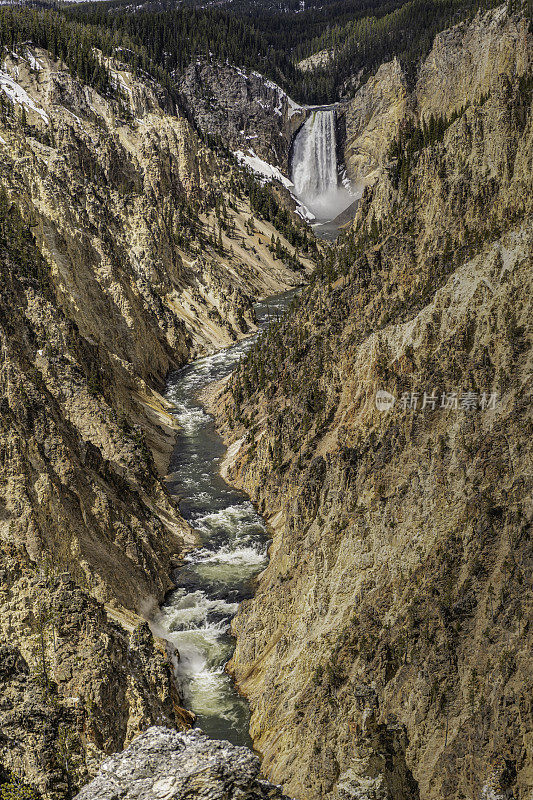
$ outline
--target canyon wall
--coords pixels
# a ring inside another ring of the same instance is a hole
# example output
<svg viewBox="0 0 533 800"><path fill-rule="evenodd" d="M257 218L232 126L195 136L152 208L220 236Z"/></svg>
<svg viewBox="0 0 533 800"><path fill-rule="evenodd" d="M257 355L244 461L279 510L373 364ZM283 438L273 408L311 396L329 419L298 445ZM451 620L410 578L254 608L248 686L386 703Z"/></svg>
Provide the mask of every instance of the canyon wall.
<svg viewBox="0 0 533 800"><path fill-rule="evenodd" d="M390 88L391 68L381 69L362 97L379 96L388 144L373 164L353 148L354 169L374 170L351 228L340 238L338 250L325 255L315 280L290 315L261 340L215 402L223 435L234 445L224 468L230 479L249 493L271 522L273 533L269 566L259 578L256 596L243 604L232 626L238 642L230 668L252 708L251 732L266 775L301 800L364 798L529 798L533 786L531 648L531 390L532 170L533 160L531 36L528 20L501 7L440 35L408 96L396 64L392 72L398 91ZM360 118L359 142L371 142L378 127L366 105L351 112ZM454 74L454 91L436 86L447 64Z"/></svg>
<svg viewBox="0 0 533 800"><path fill-rule="evenodd" d="M253 150L256 155L290 175L289 157L291 144L295 133L305 120L308 113L305 108L296 103L276 84L254 71L248 73L234 66L209 63L198 60L191 63L177 83L188 113L200 130L221 138L230 149L246 152Z"/></svg>
<svg viewBox="0 0 533 800"><path fill-rule="evenodd" d="M399 62L396 58L393 62L382 65L357 92L353 100L343 105L339 113L344 133L343 158L347 174L354 184L372 181L376 176L376 170L386 162L387 154L390 144L398 134L400 123L405 118L407 107L408 91L404 74Z"/></svg>
<svg viewBox="0 0 533 800"><path fill-rule="evenodd" d="M186 728L192 719L181 707L164 645L154 641L144 621L172 587L171 571L196 539L162 482L177 426L161 393L166 373L197 356L227 345L254 329L253 300L302 282L311 264L306 258L288 265L267 249L274 232L292 259L296 249L266 220L250 230L249 178L236 164L203 144L187 121L175 113L169 93L147 76L137 78L118 61L104 60L112 85L105 95L82 83L45 52L25 45L3 55L0 70L0 465L0 633L1 637L0 778L22 776L47 798L65 798L93 773L102 757L124 747L136 733L154 723Z"/></svg>
<svg viewBox="0 0 533 800"><path fill-rule="evenodd" d="M356 183L362 182L369 183L376 179L388 160L389 148L403 125L410 121L428 120L432 116L450 115L461 110L468 103L478 102L491 91L502 75L521 76L529 70L528 26L526 20L509 17L503 5L488 18L480 15L471 22L464 22L437 35L430 54L420 68L414 88L410 92L407 78L398 59L383 64L356 93L353 99L343 106L340 112L346 128L344 159L349 177Z"/></svg>

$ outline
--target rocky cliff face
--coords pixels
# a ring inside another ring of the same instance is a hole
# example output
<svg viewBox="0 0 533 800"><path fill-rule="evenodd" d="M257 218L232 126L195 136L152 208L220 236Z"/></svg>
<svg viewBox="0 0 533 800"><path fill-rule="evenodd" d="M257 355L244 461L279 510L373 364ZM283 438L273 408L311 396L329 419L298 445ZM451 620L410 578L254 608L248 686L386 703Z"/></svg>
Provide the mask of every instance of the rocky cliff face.
<svg viewBox="0 0 533 800"><path fill-rule="evenodd" d="M427 118L432 114L439 115L445 109L448 114L463 107L466 102L474 102L491 92L503 75L518 77L530 72L531 50L529 24L525 18L508 14L505 6L501 6L488 14L479 16L470 23L463 23L437 35L430 55L421 68L414 94L420 116Z"/></svg>
<svg viewBox="0 0 533 800"><path fill-rule="evenodd" d="M65 575L54 577L50 574L33 575L28 567L21 568L14 556L3 553L3 575L0 603L2 646L0 650L1 724L0 761L4 771L13 776L22 776L46 797L57 798L68 797L92 776L104 756L123 749L136 734L155 723L184 729L190 725L193 717L181 708L164 643L155 642L146 623L130 631L110 620L102 606Z"/></svg>
<svg viewBox="0 0 533 800"><path fill-rule="evenodd" d="M160 651L142 622L172 586L170 571L196 539L161 482L173 444L174 420L160 393L166 372L194 356L228 344L254 327L252 300L303 281L302 273L273 258L267 247L275 228L263 221L252 232L246 222L251 212L241 169L202 145L187 121L173 113L164 90L148 78L137 79L117 62L107 62L116 93L104 96L78 82L45 52L24 47L3 56L0 72L0 381L0 565L2 572L0 631L3 644L0 774L22 775L48 798L65 797L93 772L102 756L122 748L134 734L154 723L185 727L191 720L180 707L164 648ZM289 256L295 249L281 236Z"/></svg>
<svg viewBox="0 0 533 800"><path fill-rule="evenodd" d="M437 35L430 54L420 69L414 92L408 90L406 77L397 59L383 65L358 91L352 101L342 108L340 114L345 118L346 136L344 150L344 159L349 177L355 182L372 182L387 162L390 145L407 121L428 120L432 116L450 115L464 108L465 104L478 102L495 88L502 75L517 76L524 75L529 69L528 25L525 19L509 16L503 6L487 15L479 16L472 22L458 25Z"/></svg>
<svg viewBox="0 0 533 800"><path fill-rule="evenodd" d="M230 797L245 800L288 800L279 788L259 778L259 759L247 748L234 746L222 741L213 741L197 730L186 733L177 733L161 727L152 727L143 734L124 752L105 761L94 780L79 793L76 800L111 800L116 797L151 800L155 797L163 797L169 800L179 800L194 797L205 797L211 800L225 800Z"/></svg>
<svg viewBox="0 0 533 800"><path fill-rule="evenodd" d="M355 184L372 182L376 176L376 170L386 162L391 141L397 136L400 124L406 114L408 92L405 77L399 62L396 58L393 62L382 65L377 71L357 93L353 101L342 106L338 114L345 130L343 147L344 151L343 156L348 176Z"/></svg>
<svg viewBox="0 0 533 800"><path fill-rule="evenodd" d="M532 115L531 34L524 19L501 8L439 36L399 124L399 140L365 192L355 220L337 254L325 259L314 287L303 294L299 308L256 348L222 396L219 408L227 441L237 442L224 469L268 514L274 532L270 564L259 580L257 595L243 605L233 625L238 645L230 667L252 706L252 734L266 774L298 798L527 798L533 786L531 707L531 613L529 529L531 521L531 401ZM442 47L453 41L449 63L463 64L462 99L441 97L441 115L426 128L415 109L431 108L432 64L447 62ZM472 62L485 64L483 81L472 75ZM398 95L392 92L390 117L396 116Z"/></svg>
<svg viewBox="0 0 533 800"><path fill-rule="evenodd" d="M2 356L0 449L2 468L0 511L0 634L2 650L0 722L3 730L0 759L3 770L38 787L45 797L63 798L93 772L102 755L122 747L134 733L160 720L183 727L189 719L181 710L165 651L157 652L148 630L139 631L135 640L109 620L102 601L143 614L171 587L169 572L193 536L159 483L155 465L140 427L117 413L112 391L115 374L109 360L58 308L50 269L37 249L27 224L5 196L1 197L0 262L0 339ZM131 613L128 627L132 630L141 620Z"/></svg>
<svg viewBox="0 0 533 800"><path fill-rule="evenodd" d="M288 173L290 147L295 133L305 120L308 112L289 98L280 87L256 72L246 73L242 70L229 65L220 65L198 61L192 63L178 83L180 92L185 101L188 113L202 131L218 136L233 150L240 150L246 153L251 149L261 158Z"/></svg>

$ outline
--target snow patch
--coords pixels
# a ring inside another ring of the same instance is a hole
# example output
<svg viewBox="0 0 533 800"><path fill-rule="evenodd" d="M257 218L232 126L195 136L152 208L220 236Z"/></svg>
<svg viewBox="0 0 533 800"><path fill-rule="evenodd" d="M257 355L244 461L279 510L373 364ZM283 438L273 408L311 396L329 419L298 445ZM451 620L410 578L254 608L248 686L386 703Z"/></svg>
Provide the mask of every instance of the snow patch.
<svg viewBox="0 0 533 800"><path fill-rule="evenodd" d="M267 181L277 180L281 182L286 188L290 190L294 188L293 183L287 178L286 178L278 168L259 158L252 149L248 149L248 155L239 150L234 152L234 154L240 163L244 164L249 167L252 171Z"/></svg>
<svg viewBox="0 0 533 800"><path fill-rule="evenodd" d="M298 200L294 198L298 204L295 210L298 215L305 221L311 223L316 221L316 216Z"/></svg>
<svg viewBox="0 0 533 800"><path fill-rule="evenodd" d="M287 96L289 110L288 114L289 118L290 118L296 114L304 109L304 107L300 105L295 102L289 97Z"/></svg>
<svg viewBox="0 0 533 800"><path fill-rule="evenodd" d="M27 50L26 55L26 59L27 59L29 63L31 68L36 71L40 71L42 70L42 66L40 62L35 58L31 51Z"/></svg>
<svg viewBox="0 0 533 800"><path fill-rule="evenodd" d="M47 125L49 123L49 118L43 109L38 107L24 89L17 83L6 73L0 70L0 89L11 99L13 103L23 106L39 115Z"/></svg>
<svg viewBox="0 0 533 800"><path fill-rule="evenodd" d="M71 116L82 126L83 126L83 122L81 118L74 113L69 109L65 107L63 107L66 112Z"/></svg>
<svg viewBox="0 0 533 800"><path fill-rule="evenodd" d="M302 219L308 222L312 222L316 220L315 216L309 209L304 206L294 193L294 184L287 178L283 174L279 169L268 163L256 156L253 150L249 149L247 155L241 151L235 151L234 154L240 163L250 168L259 178L261 183L270 182L274 180L278 180L286 187L297 204L296 211Z"/></svg>

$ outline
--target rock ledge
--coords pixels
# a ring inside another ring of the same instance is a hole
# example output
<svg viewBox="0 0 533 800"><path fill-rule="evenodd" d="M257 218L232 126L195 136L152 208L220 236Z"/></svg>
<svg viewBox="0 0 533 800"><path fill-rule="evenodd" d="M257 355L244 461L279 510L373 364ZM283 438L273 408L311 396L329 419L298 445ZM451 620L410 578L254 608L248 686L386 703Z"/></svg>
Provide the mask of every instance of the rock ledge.
<svg viewBox="0 0 533 800"><path fill-rule="evenodd" d="M192 730L185 733L179 733L163 727L151 727L137 738L126 750L107 759L103 762L95 778L77 796L75 800L124 800L131 798L137 800L180 800L184 798L203 798L210 800L226 800L231 797L243 800L259 800L269 798L277 800L288 800L278 787L259 779L259 760L248 748L232 746L229 742L212 740L199 730Z"/></svg>

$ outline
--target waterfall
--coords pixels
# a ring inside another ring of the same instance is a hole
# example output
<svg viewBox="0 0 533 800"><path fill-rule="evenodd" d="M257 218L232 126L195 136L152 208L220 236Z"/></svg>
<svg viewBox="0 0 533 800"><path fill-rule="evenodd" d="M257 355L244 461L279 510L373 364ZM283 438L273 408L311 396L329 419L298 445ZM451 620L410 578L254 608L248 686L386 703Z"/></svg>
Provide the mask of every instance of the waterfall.
<svg viewBox="0 0 533 800"><path fill-rule="evenodd" d="M293 147L292 164L292 178L295 194L308 209L320 220L331 220L347 207L354 199L348 190L339 183L336 147L336 123L334 110L320 110L314 112L306 121L296 136Z"/></svg>
<svg viewBox="0 0 533 800"><path fill-rule="evenodd" d="M305 123L295 139L293 153L293 181L297 194L310 200L320 197L337 188L338 184L335 127L335 115L333 111L320 111L314 113Z"/></svg>

